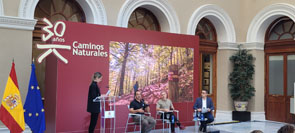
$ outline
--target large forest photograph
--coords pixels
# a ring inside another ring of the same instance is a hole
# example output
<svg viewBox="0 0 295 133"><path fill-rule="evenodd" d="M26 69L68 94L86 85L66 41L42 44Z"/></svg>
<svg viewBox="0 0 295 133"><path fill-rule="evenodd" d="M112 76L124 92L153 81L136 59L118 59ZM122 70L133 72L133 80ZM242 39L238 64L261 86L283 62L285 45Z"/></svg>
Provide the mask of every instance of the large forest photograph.
<svg viewBox="0 0 295 133"><path fill-rule="evenodd" d="M193 89L194 85L193 83L194 53L193 48L176 47L156 45L132 43L118 42L110 42L110 55L109 57L110 61L109 88L111 91L110 95L119 97L115 104L120 105L128 105L134 98L134 92L139 89L142 93L142 97L150 104L155 104L160 98L160 94L163 90L168 94L168 98L172 100L172 102L189 102L193 101Z"/></svg>

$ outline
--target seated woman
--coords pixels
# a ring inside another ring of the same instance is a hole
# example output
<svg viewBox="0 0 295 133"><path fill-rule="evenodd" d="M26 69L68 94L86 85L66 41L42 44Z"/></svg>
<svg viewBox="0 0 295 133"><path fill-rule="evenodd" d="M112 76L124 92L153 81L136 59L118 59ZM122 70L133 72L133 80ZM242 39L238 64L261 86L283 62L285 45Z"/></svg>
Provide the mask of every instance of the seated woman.
<svg viewBox="0 0 295 133"><path fill-rule="evenodd" d="M181 130L184 130L185 128L186 127L182 126L174 114L169 110L174 110L174 107L171 101L172 100L167 99L167 95L165 91L161 92L161 99L157 102L156 109L158 111L162 111L164 112L164 116L161 116L161 118L167 119L167 115L170 115L169 119L171 124L171 132L174 133L175 131L175 123L178 125ZM174 117L174 120L175 122L172 122L172 117Z"/></svg>

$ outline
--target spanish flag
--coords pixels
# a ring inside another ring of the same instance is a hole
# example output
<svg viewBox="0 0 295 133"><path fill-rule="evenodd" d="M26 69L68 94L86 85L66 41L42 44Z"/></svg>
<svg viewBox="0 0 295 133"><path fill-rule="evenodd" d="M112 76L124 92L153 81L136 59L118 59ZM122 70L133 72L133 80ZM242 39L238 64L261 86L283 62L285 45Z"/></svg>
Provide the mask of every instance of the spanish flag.
<svg viewBox="0 0 295 133"><path fill-rule="evenodd" d="M15 65L13 61L12 66L8 79L2 100L0 110L0 120L8 127L11 132L12 133L17 133L21 132L25 129L24 114L23 105L22 105L20 93L18 87L17 79L15 71Z"/></svg>

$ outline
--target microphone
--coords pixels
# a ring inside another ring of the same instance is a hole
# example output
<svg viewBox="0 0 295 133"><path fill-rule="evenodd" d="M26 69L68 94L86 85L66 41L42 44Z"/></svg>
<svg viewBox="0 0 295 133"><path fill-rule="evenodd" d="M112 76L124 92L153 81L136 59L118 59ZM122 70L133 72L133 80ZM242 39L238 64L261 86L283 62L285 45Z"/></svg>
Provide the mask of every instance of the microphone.
<svg viewBox="0 0 295 133"><path fill-rule="evenodd" d="M142 109L145 110L145 106L146 108L144 101L144 99L141 99L140 102L142 105Z"/></svg>
<svg viewBox="0 0 295 133"><path fill-rule="evenodd" d="M147 104L145 104L144 99L141 99L141 102L144 104L141 104L145 107L150 106Z"/></svg>
<svg viewBox="0 0 295 133"><path fill-rule="evenodd" d="M108 90L106 94L107 97L110 93L111 91L112 90Z"/></svg>

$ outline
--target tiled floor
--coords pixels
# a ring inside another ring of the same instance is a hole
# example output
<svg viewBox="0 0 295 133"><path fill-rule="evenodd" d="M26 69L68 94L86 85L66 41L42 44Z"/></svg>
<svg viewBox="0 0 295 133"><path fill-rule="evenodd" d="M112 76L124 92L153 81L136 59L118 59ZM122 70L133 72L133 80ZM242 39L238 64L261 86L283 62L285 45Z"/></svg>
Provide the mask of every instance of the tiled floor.
<svg viewBox="0 0 295 133"><path fill-rule="evenodd" d="M258 121L254 121L252 122L244 122L232 124L216 125L216 129L219 129L220 131L236 133L249 133L254 130L260 130L266 133L276 133L278 130L279 129L287 123L282 123L271 121L263 121L265 122Z"/></svg>
<svg viewBox="0 0 295 133"><path fill-rule="evenodd" d="M208 131L214 131L219 130L220 132L221 133L249 133L254 130L260 130L264 132L265 133L276 133L280 127L281 127L287 123L283 123L271 121L253 121L251 122L244 122L229 124L225 124L215 125L212 127L208 127ZM197 132L193 126L189 127L188 126L185 130L179 131L182 133L192 133ZM151 133L160 133L163 131L161 130L155 130ZM165 131L168 133L168 130ZM178 131L177 129L176 131Z"/></svg>

